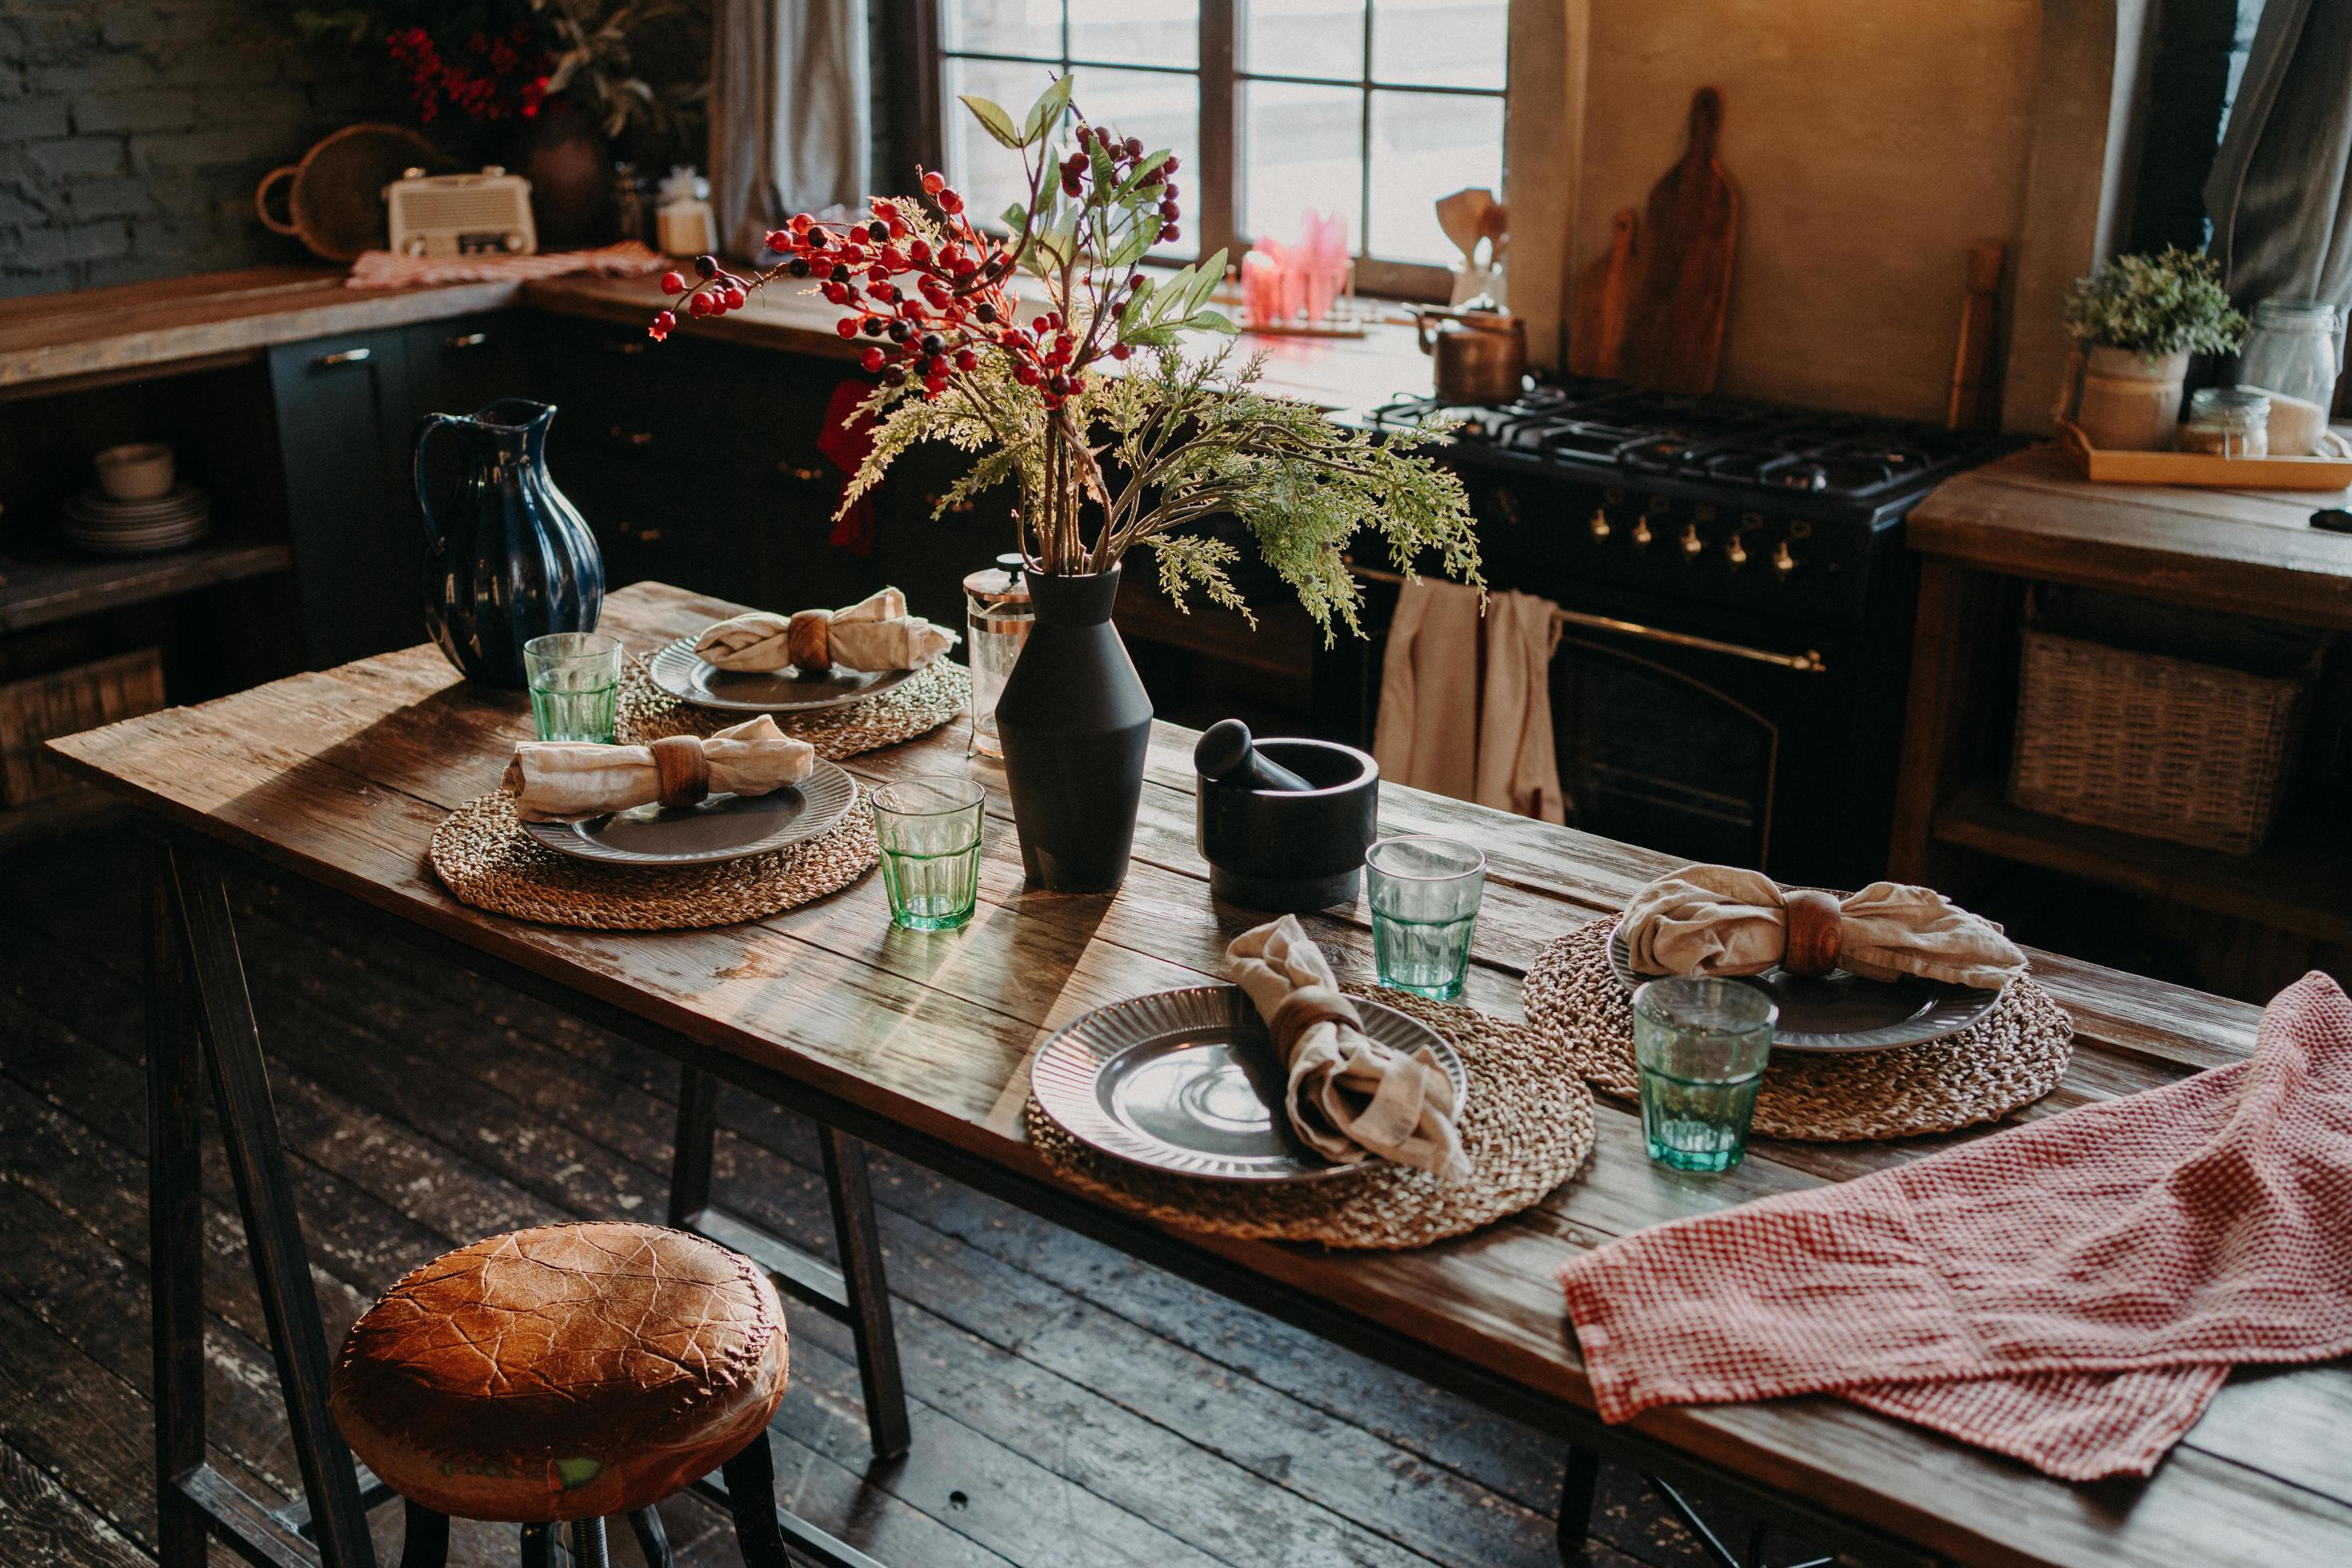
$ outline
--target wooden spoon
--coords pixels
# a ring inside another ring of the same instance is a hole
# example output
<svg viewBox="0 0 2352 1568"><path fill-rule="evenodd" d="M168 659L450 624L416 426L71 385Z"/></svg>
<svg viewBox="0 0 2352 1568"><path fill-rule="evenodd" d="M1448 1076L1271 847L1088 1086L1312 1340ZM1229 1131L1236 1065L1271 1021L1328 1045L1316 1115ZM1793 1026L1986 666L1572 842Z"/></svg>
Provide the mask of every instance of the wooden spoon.
<svg viewBox="0 0 2352 1568"><path fill-rule="evenodd" d="M1475 254L1486 216L1496 205L1492 192L1486 188L1465 188L1441 198L1434 205L1440 226L1463 255L1465 268L1475 266Z"/></svg>

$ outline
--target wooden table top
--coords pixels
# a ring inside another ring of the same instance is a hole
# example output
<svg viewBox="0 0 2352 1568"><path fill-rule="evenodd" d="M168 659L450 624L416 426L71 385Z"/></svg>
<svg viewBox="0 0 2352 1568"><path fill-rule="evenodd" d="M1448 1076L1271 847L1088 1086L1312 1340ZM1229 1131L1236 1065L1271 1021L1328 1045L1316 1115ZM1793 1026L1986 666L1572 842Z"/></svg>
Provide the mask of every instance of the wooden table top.
<svg viewBox="0 0 2352 1568"><path fill-rule="evenodd" d="M1028 1058L1048 1033L1099 1004L1221 973L1223 946L1249 919L1212 904L1194 843L1191 732L1162 725L1154 737L1131 876L1117 895L1067 896L1025 890L1003 794L992 789L980 912L965 932L939 938L891 931L878 877L812 906L744 926L673 933L607 933L531 925L473 910L448 896L425 863L430 832L451 808L495 787L512 742L531 733L523 696L470 688L427 646L284 679L195 708L172 709L50 744L63 764L180 826L1012 1168L1044 1176L1022 1130ZM1652 1411L1638 1427L1705 1459L1969 1563L2210 1564L2352 1562L2352 1366L2237 1377L2148 1484L2075 1487L1829 1398ZM1678 1177L1648 1163L1632 1110L1602 1100L1593 1162L1536 1208L1469 1237L1413 1252L1373 1255L1200 1237L1200 1244L1280 1281L1579 1406L1591 1401L1554 1275L1577 1252L1652 1223L1881 1168L1948 1142L1818 1146L1760 1141L1742 1167L1720 1178ZM1441 831L1481 842L1492 866L1467 1001L1517 1016L1520 975L1544 942L1608 911L1671 862L1653 852L1393 786L1381 803L1383 831ZM2039 953L2035 970L2077 1020L2077 1053L2063 1086L2026 1117L2158 1085L2249 1051L2258 1012L2241 1004ZM642 653L740 607L644 584L612 595L604 623ZM955 727L846 764L867 781L964 769L962 731ZM1307 921L1344 974L1372 973L1361 906Z"/></svg>
<svg viewBox="0 0 2352 1568"><path fill-rule="evenodd" d="M2352 535L2315 529L2307 521L2315 510L2350 505L2347 491L2239 490L2091 483L2053 444L2029 447L1948 479L1907 514L1906 537L1910 549L1941 560L2011 575L2093 586L2184 605L2336 627L2352 627Z"/></svg>

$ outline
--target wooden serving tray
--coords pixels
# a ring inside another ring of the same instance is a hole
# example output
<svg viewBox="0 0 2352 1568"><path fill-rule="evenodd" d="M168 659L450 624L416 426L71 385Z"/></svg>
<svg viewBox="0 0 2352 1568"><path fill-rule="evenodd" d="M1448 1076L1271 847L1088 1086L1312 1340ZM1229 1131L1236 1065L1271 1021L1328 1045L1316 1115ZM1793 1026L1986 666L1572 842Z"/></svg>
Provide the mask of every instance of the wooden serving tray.
<svg viewBox="0 0 2352 1568"><path fill-rule="evenodd" d="M2094 447L2083 431L2070 421L2058 423L2062 446L2088 480L2104 483L2305 490L2339 490L2352 484L2352 458L2314 456L2241 458L2180 451L2110 451Z"/></svg>

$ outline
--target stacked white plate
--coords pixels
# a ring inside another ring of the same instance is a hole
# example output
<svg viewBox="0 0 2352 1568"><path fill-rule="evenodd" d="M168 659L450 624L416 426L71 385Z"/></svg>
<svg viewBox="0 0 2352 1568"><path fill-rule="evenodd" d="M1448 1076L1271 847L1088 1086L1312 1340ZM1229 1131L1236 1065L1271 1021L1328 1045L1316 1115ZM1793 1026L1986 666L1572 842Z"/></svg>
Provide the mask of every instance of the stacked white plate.
<svg viewBox="0 0 2352 1568"><path fill-rule="evenodd" d="M105 554L136 555L181 548L206 536L211 526L209 496L183 482L162 497L141 500L118 500L93 488L66 503L64 530L68 540L79 548Z"/></svg>

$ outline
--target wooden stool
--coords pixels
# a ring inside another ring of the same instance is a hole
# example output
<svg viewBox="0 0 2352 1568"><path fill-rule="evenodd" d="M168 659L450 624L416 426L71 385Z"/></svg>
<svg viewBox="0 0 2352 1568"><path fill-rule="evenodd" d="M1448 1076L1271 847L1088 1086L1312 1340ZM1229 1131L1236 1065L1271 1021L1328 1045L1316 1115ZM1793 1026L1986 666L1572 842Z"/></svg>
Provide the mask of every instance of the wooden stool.
<svg viewBox="0 0 2352 1568"><path fill-rule="evenodd" d="M405 1501L406 1531L400 1568L443 1568L451 1516L521 1523L524 1568L552 1564L554 1528L570 1524L572 1562L581 1568L606 1568L604 1518L625 1514L655 1568L667 1568L668 1553L654 1506L715 1469L723 1471L742 1553L749 1568L785 1568L766 1428L787 1386L788 1337L780 1303L767 1275L746 1258L696 1236L636 1223L590 1223L541 1227L494 1237L445 1255L405 1277L352 1327L331 1374L329 1407L351 1449Z"/></svg>

